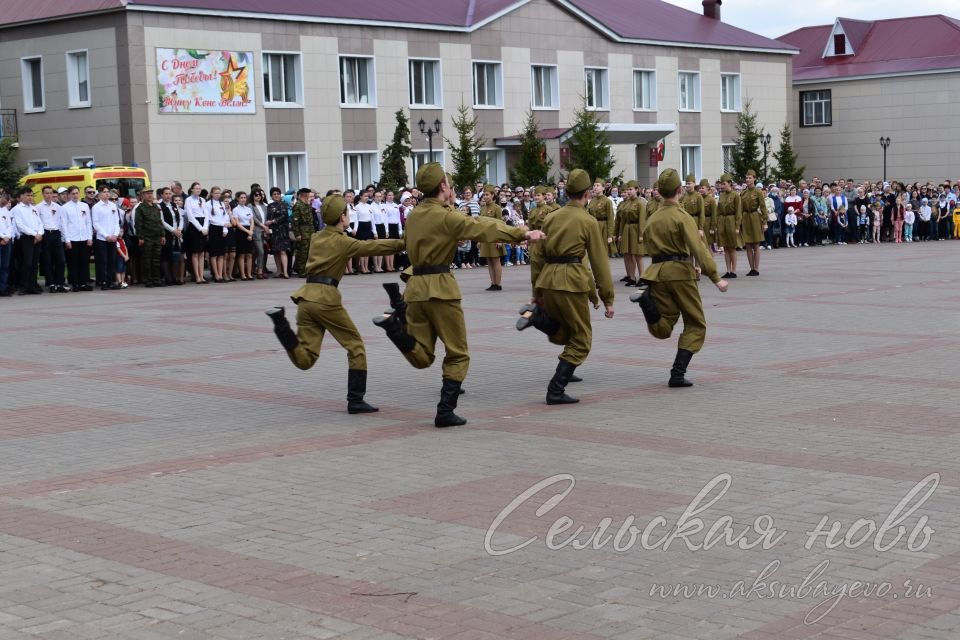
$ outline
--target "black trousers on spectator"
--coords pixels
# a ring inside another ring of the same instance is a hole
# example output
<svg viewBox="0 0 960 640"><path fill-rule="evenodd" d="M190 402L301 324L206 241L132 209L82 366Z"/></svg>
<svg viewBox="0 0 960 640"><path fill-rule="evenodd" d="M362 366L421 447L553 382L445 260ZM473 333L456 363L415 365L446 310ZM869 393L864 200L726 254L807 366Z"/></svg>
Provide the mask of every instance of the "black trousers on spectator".
<svg viewBox="0 0 960 640"><path fill-rule="evenodd" d="M23 235L17 241L20 255L19 272L19 283L21 291L28 291L40 288L37 281L39 262L41 254L41 249L39 244L35 242L35 236Z"/></svg>
<svg viewBox="0 0 960 640"><path fill-rule="evenodd" d="M95 239L94 243L96 270L96 278L98 286L109 286L114 284L117 261L117 241L111 242Z"/></svg>
<svg viewBox="0 0 960 640"><path fill-rule="evenodd" d="M90 247L83 241L71 243L71 248L69 252L68 269L70 286L75 289L87 285L89 277L89 267Z"/></svg>
<svg viewBox="0 0 960 640"><path fill-rule="evenodd" d="M64 286L65 254L60 230L46 230L43 237L42 244L42 256L43 272L45 276L45 283L47 287L54 286Z"/></svg>

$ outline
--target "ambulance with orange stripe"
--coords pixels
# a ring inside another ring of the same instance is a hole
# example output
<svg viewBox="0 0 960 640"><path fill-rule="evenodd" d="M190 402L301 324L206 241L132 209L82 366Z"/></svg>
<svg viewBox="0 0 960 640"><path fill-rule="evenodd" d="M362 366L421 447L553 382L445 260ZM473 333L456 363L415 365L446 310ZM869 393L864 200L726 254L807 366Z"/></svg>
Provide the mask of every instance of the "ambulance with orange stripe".
<svg viewBox="0 0 960 640"><path fill-rule="evenodd" d="M36 202L42 202L42 189L48 185L56 191L62 187L78 186L82 197L86 187L93 187L98 191L105 186L111 189L116 189L121 197L139 196L140 191L151 186L148 174L144 169L138 167L118 166L89 166L85 167L58 167L46 168L21 178L20 184L32 187L34 191Z"/></svg>

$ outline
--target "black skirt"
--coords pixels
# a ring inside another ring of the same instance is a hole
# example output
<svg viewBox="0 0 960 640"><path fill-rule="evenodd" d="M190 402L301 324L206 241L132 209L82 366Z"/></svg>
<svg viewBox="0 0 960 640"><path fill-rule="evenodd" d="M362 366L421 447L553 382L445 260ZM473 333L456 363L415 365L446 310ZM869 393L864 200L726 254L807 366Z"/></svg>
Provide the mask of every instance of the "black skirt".
<svg viewBox="0 0 960 640"><path fill-rule="evenodd" d="M389 235L389 239L393 239L396 240L401 238L400 233L400 224L388 224Z"/></svg>
<svg viewBox="0 0 960 640"><path fill-rule="evenodd" d="M357 240L370 240L374 238L373 230L373 226L371 222L358 222L356 237Z"/></svg>
<svg viewBox="0 0 960 640"><path fill-rule="evenodd" d="M207 244L207 251L210 257L221 257L225 255L226 249L226 242L223 233L224 227L217 225L210 225Z"/></svg>
<svg viewBox="0 0 960 640"><path fill-rule="evenodd" d="M387 239L387 232L386 225L382 224L378 224L375 228L376 228L377 237L380 239Z"/></svg>
<svg viewBox="0 0 960 640"><path fill-rule="evenodd" d="M192 223L188 222L186 226L184 237L186 248L186 253L191 254L198 254L206 252L206 237ZM202 218L197 218L197 222L202 225L205 220Z"/></svg>
<svg viewBox="0 0 960 640"><path fill-rule="evenodd" d="M225 247L227 252L233 252L237 250L237 237L236 228L231 226L228 230L228 234L225 240Z"/></svg>
<svg viewBox="0 0 960 640"><path fill-rule="evenodd" d="M253 240L249 237L247 233L236 229L234 229L235 233L235 245L237 253L242 255L251 254L253 251Z"/></svg>

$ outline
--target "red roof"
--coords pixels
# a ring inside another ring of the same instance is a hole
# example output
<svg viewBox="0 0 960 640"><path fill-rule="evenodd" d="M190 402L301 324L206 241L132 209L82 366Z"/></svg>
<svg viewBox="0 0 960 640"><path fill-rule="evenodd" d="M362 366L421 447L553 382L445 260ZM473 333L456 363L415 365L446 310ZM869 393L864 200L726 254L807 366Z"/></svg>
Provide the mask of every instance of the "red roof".
<svg viewBox="0 0 960 640"><path fill-rule="evenodd" d="M847 79L879 75L891 75L954 69L960 69L960 20L941 15L871 21L859 21L840 18L840 23L854 52L853 55L824 58L823 54L833 33L834 24L803 28L780 37L779 40L800 49L800 55L793 60L793 82Z"/></svg>
<svg viewBox="0 0 960 640"><path fill-rule="evenodd" d="M163 9L265 14L280 16L345 20L404 25L434 25L438 27L468 30L511 9L525 5L532 0L366 0L351 2L340 0L68 0L33 0L15 4L5 12L2 28L25 22L63 17L76 14L122 8ZM659 0L551 0L556 4L584 17L598 28L617 39L668 42L739 49L764 49L792 53L790 46ZM625 16L642 16L642 19L624 19Z"/></svg>
<svg viewBox="0 0 960 640"><path fill-rule="evenodd" d="M569 3L624 39L682 43L743 49L770 49L791 53L792 46L736 27L728 23L658 0L565 0Z"/></svg>
<svg viewBox="0 0 960 640"><path fill-rule="evenodd" d="M129 0L128 5L142 6L275 14L283 15L399 23L419 23L450 27L469 27L501 12L513 5L522 4L522 0L444 0L437 2L425 2L421 0L364 0L360 2L345 2L341 0Z"/></svg>
<svg viewBox="0 0 960 640"><path fill-rule="evenodd" d="M27 2L12 2L4 3L3 14L4 26L71 15L77 15L121 9L123 8L123 0L72 0L68 2L61 0L31 0Z"/></svg>

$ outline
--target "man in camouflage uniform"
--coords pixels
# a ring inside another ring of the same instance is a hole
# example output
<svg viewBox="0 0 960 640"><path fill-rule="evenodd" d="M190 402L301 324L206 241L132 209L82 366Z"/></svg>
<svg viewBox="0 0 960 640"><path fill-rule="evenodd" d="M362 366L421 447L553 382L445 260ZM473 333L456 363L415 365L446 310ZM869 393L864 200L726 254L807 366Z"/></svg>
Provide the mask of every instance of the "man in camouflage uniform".
<svg viewBox="0 0 960 640"><path fill-rule="evenodd" d="M300 277L306 277L306 269L312 237L315 230L315 215L313 209L309 203L312 199L312 192L306 188L301 188L297 193L297 199L293 206L293 214L291 222L291 230L295 237L296 243L294 270Z"/></svg>
<svg viewBox="0 0 960 640"><path fill-rule="evenodd" d="M165 286L160 263L161 248L165 243L165 232L162 223L162 213L160 208L155 202L155 192L150 189L143 189L141 193L141 200L135 211L135 227L138 233L138 244L141 252L143 281L146 287Z"/></svg>

